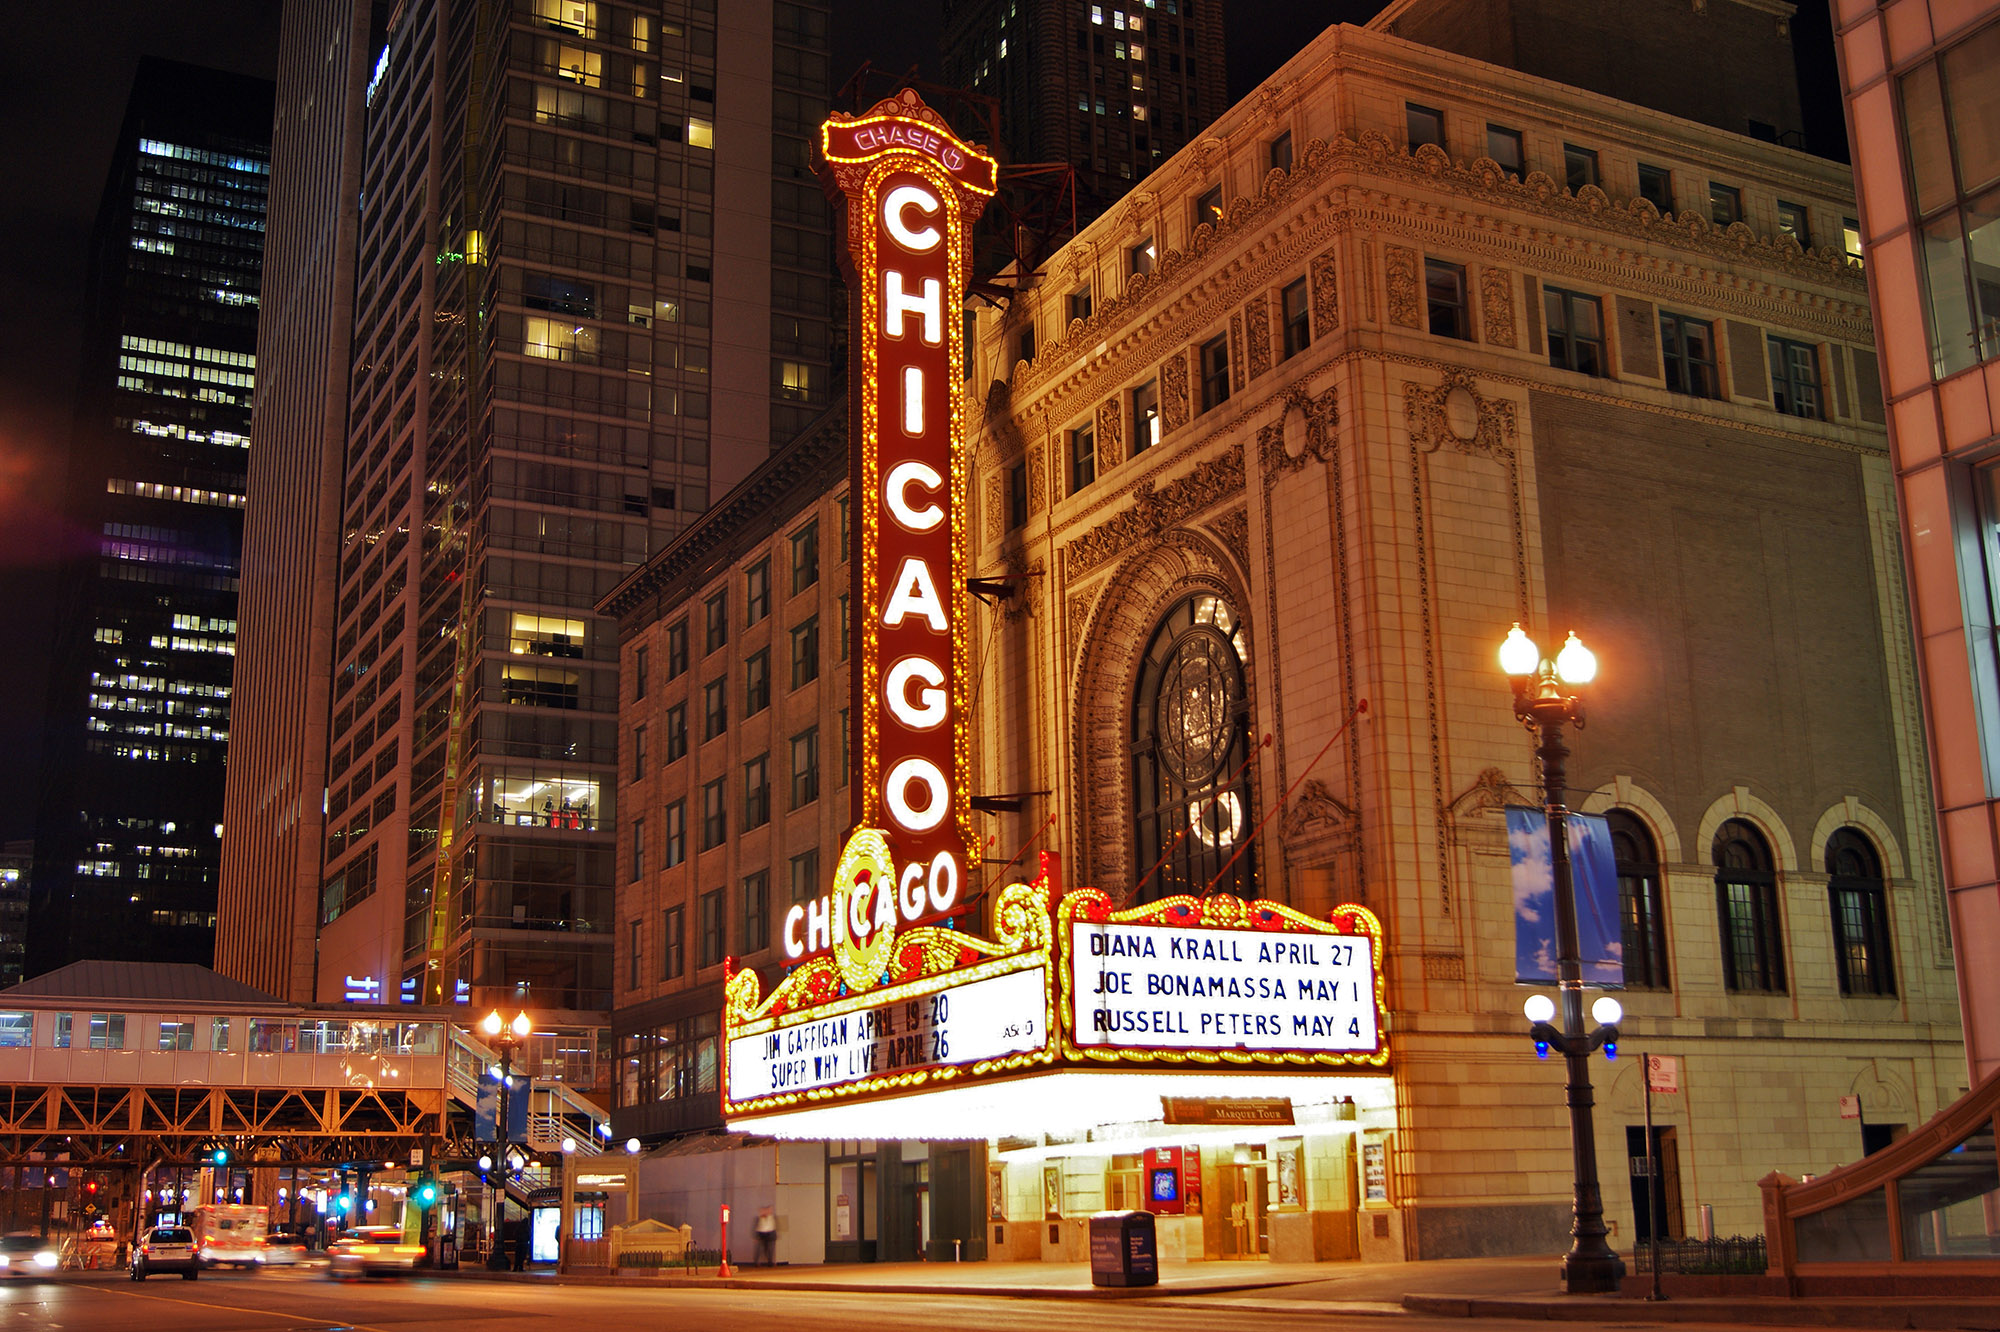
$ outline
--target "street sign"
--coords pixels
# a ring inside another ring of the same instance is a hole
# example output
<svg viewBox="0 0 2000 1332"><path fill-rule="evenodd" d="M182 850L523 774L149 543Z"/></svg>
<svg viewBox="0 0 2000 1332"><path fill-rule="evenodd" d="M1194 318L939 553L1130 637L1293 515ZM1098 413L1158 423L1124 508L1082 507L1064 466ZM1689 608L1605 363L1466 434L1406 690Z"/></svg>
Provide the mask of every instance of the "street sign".
<svg viewBox="0 0 2000 1332"><path fill-rule="evenodd" d="M1840 1098L1841 1118L1846 1119L1859 1120L1862 1116L1860 1099L1858 1095L1848 1095Z"/></svg>
<svg viewBox="0 0 2000 1332"><path fill-rule="evenodd" d="M1646 1055L1646 1063L1648 1091L1658 1094L1678 1094L1680 1090L1678 1057L1661 1055Z"/></svg>

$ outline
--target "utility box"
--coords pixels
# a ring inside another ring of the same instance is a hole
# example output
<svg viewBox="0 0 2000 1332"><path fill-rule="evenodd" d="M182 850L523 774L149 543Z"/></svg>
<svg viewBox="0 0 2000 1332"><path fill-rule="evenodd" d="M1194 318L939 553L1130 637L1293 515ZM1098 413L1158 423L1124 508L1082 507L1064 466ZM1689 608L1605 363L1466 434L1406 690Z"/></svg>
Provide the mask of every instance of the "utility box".
<svg viewBox="0 0 2000 1332"><path fill-rule="evenodd" d="M1114 1211L1095 1214L1090 1218L1090 1257L1093 1286L1136 1287L1158 1285L1159 1275L1155 1219L1148 1211Z"/></svg>

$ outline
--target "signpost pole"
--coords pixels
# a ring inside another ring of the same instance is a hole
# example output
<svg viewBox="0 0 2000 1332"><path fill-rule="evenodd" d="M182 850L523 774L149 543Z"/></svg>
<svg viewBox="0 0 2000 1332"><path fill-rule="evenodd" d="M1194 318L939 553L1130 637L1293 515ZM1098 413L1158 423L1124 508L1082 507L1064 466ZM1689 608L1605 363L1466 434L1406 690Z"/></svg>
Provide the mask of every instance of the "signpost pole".
<svg viewBox="0 0 2000 1332"><path fill-rule="evenodd" d="M1648 1229L1650 1242L1651 1292L1648 1298L1656 1302L1664 1299L1660 1263L1660 1211L1657 1193L1659 1162L1653 1122L1653 1059L1650 1053L1641 1053L1645 1087L1644 1100L1647 1169Z"/></svg>

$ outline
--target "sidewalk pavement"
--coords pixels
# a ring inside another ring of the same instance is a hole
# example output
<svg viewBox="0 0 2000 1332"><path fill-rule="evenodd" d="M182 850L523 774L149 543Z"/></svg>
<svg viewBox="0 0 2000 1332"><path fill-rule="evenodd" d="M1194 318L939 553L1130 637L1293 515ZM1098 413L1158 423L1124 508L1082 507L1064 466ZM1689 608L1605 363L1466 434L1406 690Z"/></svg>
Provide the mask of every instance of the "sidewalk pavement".
<svg viewBox="0 0 2000 1332"><path fill-rule="evenodd" d="M713 1274L633 1277L604 1274L499 1273L468 1267L459 1274L479 1279L602 1285L1136 1301L1219 1311L1313 1313L1396 1318L1413 1314L1597 1324L1707 1323L1863 1328L1954 1329L2000 1332L2000 1306L1990 1300L1959 1298L1685 1298L1656 1303L1627 1297L1566 1296L1560 1289L1558 1255L1385 1264L1233 1262L1162 1263L1157 1287L1094 1287L1087 1265L1000 1262L867 1264L732 1269L729 1279Z"/></svg>

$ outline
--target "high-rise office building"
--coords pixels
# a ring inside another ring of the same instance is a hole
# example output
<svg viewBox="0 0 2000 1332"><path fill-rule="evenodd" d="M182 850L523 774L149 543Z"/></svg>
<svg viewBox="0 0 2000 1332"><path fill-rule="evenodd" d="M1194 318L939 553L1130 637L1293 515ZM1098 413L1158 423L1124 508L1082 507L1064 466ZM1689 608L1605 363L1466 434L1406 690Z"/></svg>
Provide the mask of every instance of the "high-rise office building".
<svg viewBox="0 0 2000 1332"><path fill-rule="evenodd" d="M997 98L1005 159L1014 163L1067 162L1075 167L1078 223L1088 223L1194 138L1228 105L1224 63L1225 0L1107 0L1103 3L1077 3L1072 0L946 0L943 57L945 81Z"/></svg>
<svg viewBox="0 0 2000 1332"><path fill-rule="evenodd" d="M319 797L310 767L324 753L324 832L315 851L302 816L289 860L282 808L234 834L224 969L250 976L257 936L302 938L301 908L317 923L317 998L525 1005L539 1016L601 1012L610 1004L617 640L593 603L822 408L831 357L826 211L808 157L827 100L826 9L810 3L421 0L376 17L363 74L347 61L339 96L315 95L332 37L358 32L360 4L326 5L286 27L279 118L336 162L356 152L358 208L351 243L352 289L331 262L312 269L325 306L352 305L345 411L323 402L314 428L274 431L270 477L311 474L333 489L330 533L302 521L252 547L251 602L321 594L331 601L323 654L310 629L242 707L256 719L304 707L309 717L238 776L246 806L288 779L306 804ZM270 368L280 383L324 371L323 342L300 338ZM280 227L329 228L327 217L279 215Z"/></svg>
<svg viewBox="0 0 2000 1332"><path fill-rule="evenodd" d="M273 92L265 81L166 61L147 60L136 77L91 243L84 352L65 503L80 546L61 601L30 910L27 970L32 975L89 956L206 963L212 955L250 418Z"/></svg>

